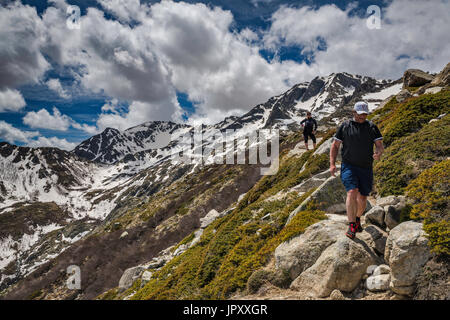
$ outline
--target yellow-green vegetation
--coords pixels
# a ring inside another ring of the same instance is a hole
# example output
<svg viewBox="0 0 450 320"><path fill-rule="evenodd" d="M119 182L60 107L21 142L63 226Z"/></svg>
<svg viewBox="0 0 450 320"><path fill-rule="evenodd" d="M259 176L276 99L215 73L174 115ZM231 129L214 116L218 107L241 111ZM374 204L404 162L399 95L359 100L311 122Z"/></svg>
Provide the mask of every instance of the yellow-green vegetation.
<svg viewBox="0 0 450 320"><path fill-rule="evenodd" d="M113 288L95 298L95 300L114 300L117 298L118 294L118 288Z"/></svg>
<svg viewBox="0 0 450 320"><path fill-rule="evenodd" d="M406 195L416 201L413 206L410 214L412 219L423 219L423 228L428 233L430 246L435 253L450 255L450 160L445 160L424 171L414 180L410 183L406 189Z"/></svg>
<svg viewBox="0 0 450 320"><path fill-rule="evenodd" d="M437 162L441 161L447 157L450 153L450 146L448 142L450 141L450 115L447 115L439 120L425 125L420 131L398 139L393 142L386 150L381 160L376 163L374 169L374 176L376 189L379 195L383 196L403 194L405 188L411 180L415 179L422 171L431 167Z"/></svg>
<svg viewBox="0 0 450 320"><path fill-rule="evenodd" d="M247 205L261 198L266 198L277 193L281 190L285 190L294 186L311 177L315 174L328 168L329 166L329 154L311 155L315 152L311 150L302 154L299 158L295 157L284 157L280 159L280 165L277 174L263 177L244 197L238 206L241 210ZM335 129L327 132L320 143L316 146L318 147L335 134ZM303 171L301 170L306 162L306 167Z"/></svg>
<svg viewBox="0 0 450 320"><path fill-rule="evenodd" d="M450 112L450 90L444 90L435 94L425 94L415 98L410 99L403 103L397 103L394 98L381 109L374 113L368 118L373 119L382 132L383 138L385 145L390 145L396 140L409 134L418 131L432 119L442 114Z"/></svg>
<svg viewBox="0 0 450 320"><path fill-rule="evenodd" d="M280 199L269 201L268 197L288 188L317 172L328 167L328 163L323 156L312 156L312 152L307 152L300 157L281 158L279 170L276 175L263 177L246 195L231 213L213 222L205 229L199 242L180 255L174 258L162 268L154 273L151 280L133 296L133 299L225 299L235 292L246 289L249 277L257 270L262 268L269 260L277 246L283 242L303 232L310 225L326 218L325 214L311 205L305 210L300 212L286 225L289 214L303 202L314 190L314 188L301 196L294 192L288 193ZM308 163L308 174L299 172L305 163ZM191 235L183 240L188 241Z"/></svg>

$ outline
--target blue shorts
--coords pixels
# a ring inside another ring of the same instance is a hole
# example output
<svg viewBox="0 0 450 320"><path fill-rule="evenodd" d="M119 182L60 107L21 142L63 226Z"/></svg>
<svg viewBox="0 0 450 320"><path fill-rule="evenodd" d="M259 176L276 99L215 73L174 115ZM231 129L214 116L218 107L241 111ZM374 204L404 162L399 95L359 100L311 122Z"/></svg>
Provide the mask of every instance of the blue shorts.
<svg viewBox="0 0 450 320"><path fill-rule="evenodd" d="M363 168L346 163L342 162L341 167L341 175L340 173L341 180L344 185L347 192L352 189L358 188L361 195L368 196L372 190L373 180L373 168Z"/></svg>

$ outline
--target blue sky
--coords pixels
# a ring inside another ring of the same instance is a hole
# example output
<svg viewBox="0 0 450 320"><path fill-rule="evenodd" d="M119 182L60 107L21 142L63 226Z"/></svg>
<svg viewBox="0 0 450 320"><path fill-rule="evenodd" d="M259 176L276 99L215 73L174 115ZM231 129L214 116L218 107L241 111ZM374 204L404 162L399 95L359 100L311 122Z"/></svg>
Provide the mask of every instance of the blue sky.
<svg viewBox="0 0 450 320"><path fill-rule="evenodd" d="M344 71L382 78L399 78L407 67L416 67L433 72L439 71L447 62L449 56L448 13L450 8L448 1L435 1L433 6L417 1L298 1L282 0L146 1L130 0L37 1L27 0L15 4L2 0L0 11L0 140L20 145L41 146L55 146L70 150L78 143L109 126L124 129L146 121L159 120L194 123L215 123L230 115L240 115L274 95L280 94L294 84L334 72ZM366 23L369 16L366 11L371 4L381 8L381 30L370 30ZM80 30L67 28L67 5L76 5L81 9Z"/></svg>

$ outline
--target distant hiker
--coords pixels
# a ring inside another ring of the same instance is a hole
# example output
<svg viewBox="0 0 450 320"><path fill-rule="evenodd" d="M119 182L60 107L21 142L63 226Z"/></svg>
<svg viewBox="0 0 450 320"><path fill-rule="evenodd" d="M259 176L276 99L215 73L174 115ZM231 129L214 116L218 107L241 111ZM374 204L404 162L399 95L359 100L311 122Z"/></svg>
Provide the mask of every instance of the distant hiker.
<svg viewBox="0 0 450 320"><path fill-rule="evenodd" d="M311 117L311 112L307 112L307 118L306 118L299 123L304 127L303 132L304 139L306 150L309 150L308 145L308 137L312 137L311 138L313 142L313 148L317 147L316 146L316 140L315 133L317 129L317 123L315 119Z"/></svg>
<svg viewBox="0 0 450 320"><path fill-rule="evenodd" d="M353 240L356 232L362 232L360 218L365 210L367 198L372 189L373 179L373 159L379 160L384 150L382 140L382 136L378 128L373 122L366 120L369 111L367 103L363 102L357 102L354 107L352 120L348 120L341 124L336 133L330 151L330 172L334 177L336 170L335 162L341 143L343 144L342 153L342 160L340 176L347 192L346 207L349 225L346 235ZM375 154L373 150L374 143L376 147Z"/></svg>

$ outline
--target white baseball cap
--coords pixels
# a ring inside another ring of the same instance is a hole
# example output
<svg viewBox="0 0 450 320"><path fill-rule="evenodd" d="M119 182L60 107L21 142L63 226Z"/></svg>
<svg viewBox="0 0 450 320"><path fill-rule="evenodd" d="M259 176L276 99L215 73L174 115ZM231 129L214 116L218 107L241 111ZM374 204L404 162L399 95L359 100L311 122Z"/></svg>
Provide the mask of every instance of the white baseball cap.
<svg viewBox="0 0 450 320"><path fill-rule="evenodd" d="M368 105L366 102L362 101L358 102L354 105L354 111L355 111L359 114L364 114L362 113L369 114L369 110Z"/></svg>

